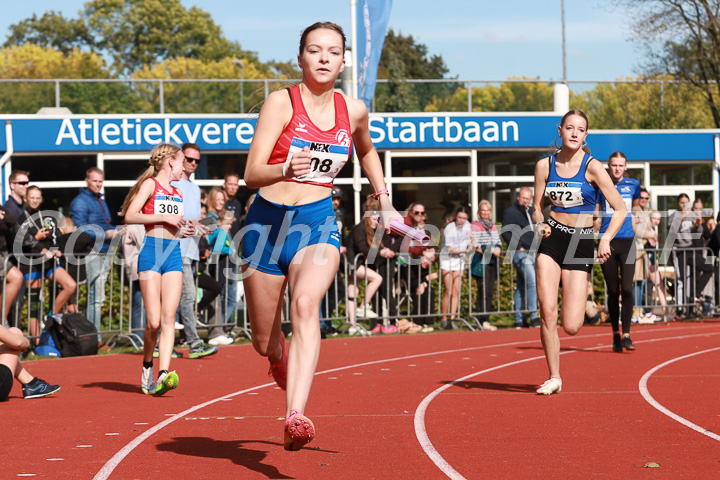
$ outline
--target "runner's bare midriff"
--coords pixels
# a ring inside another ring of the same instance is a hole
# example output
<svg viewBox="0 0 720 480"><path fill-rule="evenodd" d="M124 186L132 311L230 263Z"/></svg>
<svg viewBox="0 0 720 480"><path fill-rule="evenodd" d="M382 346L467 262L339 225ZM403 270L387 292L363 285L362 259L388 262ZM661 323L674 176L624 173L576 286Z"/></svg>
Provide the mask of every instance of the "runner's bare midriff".
<svg viewBox="0 0 720 480"><path fill-rule="evenodd" d="M271 202L286 205L300 205L314 202L330 196L332 188L315 185L284 181L260 188L259 193L262 197Z"/></svg>

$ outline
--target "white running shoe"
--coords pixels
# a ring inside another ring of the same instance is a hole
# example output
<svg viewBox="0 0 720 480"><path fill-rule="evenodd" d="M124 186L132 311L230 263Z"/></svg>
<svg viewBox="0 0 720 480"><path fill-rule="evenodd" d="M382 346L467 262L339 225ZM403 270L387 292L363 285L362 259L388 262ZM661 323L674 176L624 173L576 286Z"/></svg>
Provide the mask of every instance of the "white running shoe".
<svg viewBox="0 0 720 480"><path fill-rule="evenodd" d="M377 318L378 315L373 310L371 306L367 305L364 306L358 309L358 316L361 318L366 318L370 319Z"/></svg>
<svg viewBox="0 0 720 480"><path fill-rule="evenodd" d="M183 330L185 328L184 325L176 321L175 324L175 330Z"/></svg>
<svg viewBox="0 0 720 480"><path fill-rule="evenodd" d="M552 377L544 382L536 391L537 394L542 395L549 395L561 392L562 386L562 382L560 378Z"/></svg>
<svg viewBox="0 0 720 480"><path fill-rule="evenodd" d="M351 325L348 329L347 333L349 334L347 335L356 335L360 334L360 330L357 326Z"/></svg>
<svg viewBox="0 0 720 480"><path fill-rule="evenodd" d="M210 345L216 346L223 345L229 345L233 343L233 339L229 337L226 335L220 335L218 336L213 338L208 341L209 346Z"/></svg>
<svg viewBox="0 0 720 480"><path fill-rule="evenodd" d="M488 321L484 321L482 324L482 330L485 331L496 331L497 329L497 327L493 325L491 325Z"/></svg>
<svg viewBox="0 0 720 480"><path fill-rule="evenodd" d="M147 368L143 367L142 372L141 386L143 393L147 395L154 394L156 388L156 384L154 378L154 371L153 367Z"/></svg>

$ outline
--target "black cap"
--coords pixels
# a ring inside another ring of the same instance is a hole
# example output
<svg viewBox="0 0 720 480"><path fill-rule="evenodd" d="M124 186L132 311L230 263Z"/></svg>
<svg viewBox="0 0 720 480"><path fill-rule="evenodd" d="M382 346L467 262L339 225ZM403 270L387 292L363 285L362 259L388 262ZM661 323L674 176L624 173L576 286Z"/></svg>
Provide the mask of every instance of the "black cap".
<svg viewBox="0 0 720 480"><path fill-rule="evenodd" d="M331 195L333 198L337 197L342 198L344 195L342 189L338 187L334 187L332 190L332 194Z"/></svg>

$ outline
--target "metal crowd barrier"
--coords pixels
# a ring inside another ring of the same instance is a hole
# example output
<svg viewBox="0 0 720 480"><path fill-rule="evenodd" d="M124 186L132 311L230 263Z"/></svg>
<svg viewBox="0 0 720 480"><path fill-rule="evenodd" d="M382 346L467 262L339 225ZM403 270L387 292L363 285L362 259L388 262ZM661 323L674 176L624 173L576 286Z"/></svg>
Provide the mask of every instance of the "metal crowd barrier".
<svg viewBox="0 0 720 480"><path fill-rule="evenodd" d="M457 308L443 312L441 306L447 289L439 263L450 256L439 252L428 270L423 271L420 261L403 254L369 264L360 254L351 259L342 254L339 269L321 304L320 317L345 333L353 326L359 335L369 335L370 326L379 323L386 326L402 318L430 325L443 318L469 330L482 329L482 323L492 316L528 315L533 312L526 303L516 310L514 303L517 272L512 260L512 252L503 251L497 261L497 269L485 269L485 274L495 274L494 281L480 281L471 272L471 254L465 257L463 268L458 273L458 290L447 290L449 306L453 297L457 297ZM672 313L681 312L687 316L717 313L717 302L720 297L720 264L707 248L675 248L666 252L661 249L647 249L636 265L644 271L644 283L636 283L636 307L646 312L662 313L666 320ZM4 321L5 325L18 326L32 339L38 339L42 330L33 326L54 310L53 305L60 288L56 281L47 279L51 269L61 265L71 273L77 285L76 290L63 311L78 311L86 314L89 296L85 267L88 255L72 255L80 265L72 265L66 255L42 263L29 265L23 270L30 275L37 274L43 279L39 299L28 298L25 282ZM140 304L142 319L132 322L133 310L140 296L134 296L138 283L132 282L124 260L116 255L110 255L110 270L107 277L99 331L112 345L124 339L138 349L142 345L142 331L144 327L144 307ZM251 331L244 299L244 292L238 263L235 267L236 295L237 305L225 323L221 313L230 307L230 297L220 294L213 302L215 318L208 318L206 309L198 318L197 330L218 328L251 338ZM369 282L358 277L359 267L375 270L383 279L373 298L366 301L378 318L368 318L368 311L359 309ZM479 312L476 308L479 287L493 284L491 307ZM290 292L286 293L281 322L290 324ZM2 313L7 308L7 275L2 282ZM6 270L18 263L7 256L2 263ZM429 285L423 294L418 294L417 287L422 281ZM231 279L226 277L221 289L227 293ZM349 313L351 302L355 303L354 322ZM664 306L657 293L660 288L665 294ZM219 268L213 268L214 278L219 281ZM27 258L40 258L41 254L27 254ZM349 296L350 286L356 291L354 298ZM679 277L680 268L685 270L684 279ZM213 264L218 258L211 258L208 263ZM526 301L531 292L526 291L524 297Z"/></svg>
<svg viewBox="0 0 720 480"><path fill-rule="evenodd" d="M87 262L91 258L89 254L68 254L50 259L51 261L35 264L36 260L42 258L43 254L24 254L30 264L23 266L23 273L41 278L42 287L37 298L27 295L29 282L23 280L23 285L2 323L7 326L17 326L32 340L38 339L41 334L43 321L47 314L54 313L54 301L61 288L54 278L49 279L49 274L60 265L70 273L76 284L75 292L60 313L80 312L89 317L87 309L90 302L90 289L87 283ZM137 349L141 347L145 320L144 306L139 295L134 300L134 294L139 287L138 283L132 281L124 259L117 255L109 254L92 254L101 257L108 257L109 269L105 284L105 300L102 306L98 333L107 339L106 343L112 346L124 339ZM225 300L224 307L228 308L229 298L220 294L215 300L215 320L206 317L198 318L197 329L202 330L218 327L250 337L249 323L244 309L232 312L227 323L220 320L223 306L221 298ZM3 260L4 269L18 268L20 263L7 255ZM7 274L2 281L2 313L7 305ZM133 329L133 309L140 300L139 320L138 318ZM227 291L230 280L226 278L222 291ZM215 268L215 279L218 279L219 269ZM211 258L208 263L212 263L217 259ZM241 288L237 297L242 298Z"/></svg>
<svg viewBox="0 0 720 480"><path fill-rule="evenodd" d="M686 317L706 316L717 312L717 301L719 297L720 263L708 248L702 247L679 248L675 247L668 251L658 248L653 249L645 248L643 254L636 260L636 271L641 270L640 279L635 282L635 307L640 308L647 312L664 315L666 318L679 311Z"/></svg>

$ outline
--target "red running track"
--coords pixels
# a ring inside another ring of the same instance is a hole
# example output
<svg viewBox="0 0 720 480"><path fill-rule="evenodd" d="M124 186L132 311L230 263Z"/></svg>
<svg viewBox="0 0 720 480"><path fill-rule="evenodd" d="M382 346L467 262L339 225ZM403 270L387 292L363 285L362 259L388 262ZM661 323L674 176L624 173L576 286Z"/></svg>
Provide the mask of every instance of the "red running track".
<svg viewBox="0 0 720 480"><path fill-rule="evenodd" d="M534 389L548 376L537 330L509 330L323 340L320 363L306 414L315 422L318 438L298 453L282 449L284 394L267 378L267 363L247 345L223 347L218 355L199 360L172 360L180 378L180 387L161 398L140 394L140 355L114 355L27 362L32 373L63 386L57 396L24 401L18 384L4 404L1 478L106 479L193 478L294 478L298 479L497 478L719 478L720 469L720 424L719 405L720 323L685 323L634 327L635 352L612 353L610 327L585 327L577 337L561 337L563 393L547 397L534 395Z"/></svg>

